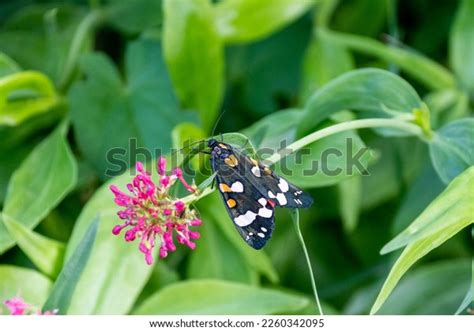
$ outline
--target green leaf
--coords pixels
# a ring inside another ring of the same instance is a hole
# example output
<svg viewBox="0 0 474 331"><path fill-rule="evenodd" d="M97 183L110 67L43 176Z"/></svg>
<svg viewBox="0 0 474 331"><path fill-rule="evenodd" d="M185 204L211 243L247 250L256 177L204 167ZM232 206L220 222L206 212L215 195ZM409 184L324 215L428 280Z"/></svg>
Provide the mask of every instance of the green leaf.
<svg viewBox="0 0 474 331"><path fill-rule="evenodd" d="M439 177L431 165L431 161L428 160L426 166L422 168L419 175L409 186L402 200L394 219L392 229L392 233L398 233L405 229L410 223L420 215L423 211L443 190L446 186L440 181Z"/></svg>
<svg viewBox="0 0 474 331"><path fill-rule="evenodd" d="M114 184L123 189L134 178L127 172L100 187L84 207L77 221L67 247L66 258L68 260L80 242L91 222L97 214L101 214L96 240L89 260L82 274L68 311L69 314L124 314L128 313L145 284L152 270L145 262L143 255L138 249L138 242L127 243L122 236L114 236L111 231L114 226L121 222L116 213L120 208L114 204L114 197L109 188L109 184Z"/></svg>
<svg viewBox="0 0 474 331"><path fill-rule="evenodd" d="M444 315L453 314L461 301L470 282L470 275L471 271L470 264L468 259L451 259L421 266L406 275L378 312L381 315L395 314L400 315L430 315L428 314Z"/></svg>
<svg viewBox="0 0 474 331"><path fill-rule="evenodd" d="M296 1L278 0L260 0L256 1L240 0L227 0L217 3L215 10L216 24L218 32L221 37L227 43L240 43L254 41L267 36L291 22L295 20L307 11L317 1L313 0L300 0Z"/></svg>
<svg viewBox="0 0 474 331"><path fill-rule="evenodd" d="M458 315L462 313L470 307L472 308L474 300L474 286L471 282L471 284L468 291L465 296L462 302L458 308L455 313L455 315Z"/></svg>
<svg viewBox="0 0 474 331"><path fill-rule="evenodd" d="M108 1L107 5L103 7L104 15L107 21L122 31L132 34L139 33L150 28L157 27L162 21L162 0L114 0L112 1Z"/></svg>
<svg viewBox="0 0 474 331"><path fill-rule="evenodd" d="M389 247L384 247L384 252L389 250L392 247L399 247L409 242L404 250L393 266L371 310L371 315L377 312L393 290L400 279L411 266L421 258L456 234L460 231L474 222L471 204L474 198L473 196L472 185L474 178L474 167L471 167L453 181L443 193L431 204L428 207L413 224L415 225L409 230L391 243ZM445 225L445 219L448 220Z"/></svg>
<svg viewBox="0 0 474 331"><path fill-rule="evenodd" d="M460 3L452 28L449 43L449 53L451 66L459 79L462 85L469 91L471 95L474 95L474 64L472 60L474 57L474 24L473 20L474 12L474 0L463 0Z"/></svg>
<svg viewBox="0 0 474 331"><path fill-rule="evenodd" d="M430 203L428 207L402 232L383 247L380 253L384 254L421 240L436 233L441 232L446 228L456 224L468 224L474 222L474 218L472 206L472 201L474 201L474 191L472 188L474 184L474 165L454 179L440 195Z"/></svg>
<svg viewBox="0 0 474 331"><path fill-rule="evenodd" d="M65 249L65 245L58 241L46 237L35 232L18 222L17 222L5 215L3 219L4 224L12 238L13 238L21 249L35 265L42 272L53 279L58 275L63 263Z"/></svg>
<svg viewBox="0 0 474 331"><path fill-rule="evenodd" d="M344 46L335 43L329 39L324 37L317 33L312 39L305 52L302 73L301 94L304 101L315 91L331 80L350 70L354 69L355 64L352 56Z"/></svg>
<svg viewBox="0 0 474 331"><path fill-rule="evenodd" d="M3 214L20 223L30 229L35 227L74 187L77 180L77 165L65 138L58 128L37 146L33 150L14 173L11 178L3 210ZM8 234L2 221L0 223L0 254L12 246L14 241Z"/></svg>
<svg viewBox="0 0 474 331"><path fill-rule="evenodd" d="M309 300L304 297L275 290L265 289L247 285L215 280L197 280L195 281L186 281L171 285L154 294L135 310L133 314L144 315L152 315L156 314L171 315L177 314L184 315L194 315L198 314L217 315L224 315L235 314L246 315L254 314L258 315L269 314L280 314L296 312L305 308L309 304Z"/></svg>
<svg viewBox="0 0 474 331"><path fill-rule="evenodd" d="M339 208L344 228L346 232L352 232L356 227L358 222L359 214L361 206L362 194L362 177L357 175L342 181L338 184L339 200Z"/></svg>
<svg viewBox="0 0 474 331"><path fill-rule="evenodd" d="M376 57L388 63L396 65L403 71L426 86L431 89L447 89L455 87L455 80L451 72L440 64L416 51L404 48L391 46L370 38L353 34L348 34L325 30L318 30L318 33L324 34L324 37L330 39L334 42L351 50Z"/></svg>
<svg viewBox="0 0 474 331"><path fill-rule="evenodd" d="M137 155L144 147L149 152L147 160L151 159L158 148L162 151L167 151L171 146L171 129L181 121L191 121L191 114L179 113L178 105L171 86L162 57L160 44L150 40L140 40L130 44L126 52L126 76L122 81L117 70L109 59L102 54L89 54L82 59L82 68L87 76L87 80L75 82L69 94L71 109L71 117L78 143L86 158L95 168L100 176L104 178L133 164ZM134 143L131 139L136 139Z"/></svg>
<svg viewBox="0 0 474 331"><path fill-rule="evenodd" d="M335 113L346 109L358 111L365 111L366 113L375 114L379 117L387 117L392 116L397 113L404 114L410 114L415 109L422 108L422 102L414 89L408 83L398 76L387 71L376 69L359 69L342 75L327 84L313 94L307 101L299 129L299 133L306 133L312 130L323 120Z"/></svg>
<svg viewBox="0 0 474 331"><path fill-rule="evenodd" d="M19 296L23 298L28 303L40 307L46 300L52 286L51 282L47 277L36 271L31 269L16 266L4 265L0 265L0 307L3 302L14 297ZM2 308L0 308L0 312L6 311Z"/></svg>
<svg viewBox="0 0 474 331"><path fill-rule="evenodd" d="M68 57L74 35L80 23L84 16L85 10L81 7L68 4L37 4L29 6L24 6L13 15L12 14L3 25L0 31L0 43L3 52L15 60L22 68L41 71L57 84L63 74L67 57ZM91 46L90 40L86 39L85 44L81 45L81 51ZM28 51L25 51L25 45L28 45Z"/></svg>
<svg viewBox="0 0 474 331"><path fill-rule="evenodd" d="M97 216L90 225L81 241L66 263L53 286L52 290L48 298L43 307L42 311L49 311L57 309L63 315L67 313L73 296L76 290L77 285L83 271L89 260L96 237L99 220Z"/></svg>
<svg viewBox="0 0 474 331"><path fill-rule="evenodd" d="M214 23L214 11L209 0L198 0L184 1L164 0L163 7L164 14L163 41L165 58L175 90L184 107L192 109L198 112L205 131L210 131L215 118L216 118L223 94L224 88L224 68L223 47Z"/></svg>
<svg viewBox="0 0 474 331"><path fill-rule="evenodd" d="M18 64L5 54L1 52L0 53L0 78L17 72L21 70Z"/></svg>
<svg viewBox="0 0 474 331"><path fill-rule="evenodd" d="M49 78L41 73L32 71L25 71L11 74L0 79L0 125L16 126L31 117L38 114L43 113L49 110L53 107L58 104L59 100L53 85Z"/></svg>
<svg viewBox="0 0 474 331"><path fill-rule="evenodd" d="M429 147L431 159L434 167L442 181L447 184L454 178L466 169L474 164L474 118L465 118L450 123L438 130L430 142Z"/></svg>

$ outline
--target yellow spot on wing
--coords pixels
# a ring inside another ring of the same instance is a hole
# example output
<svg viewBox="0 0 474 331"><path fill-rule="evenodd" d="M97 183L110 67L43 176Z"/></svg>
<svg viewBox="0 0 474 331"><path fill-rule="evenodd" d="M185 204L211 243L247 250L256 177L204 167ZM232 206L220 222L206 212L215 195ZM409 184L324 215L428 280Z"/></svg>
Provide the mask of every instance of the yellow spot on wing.
<svg viewBox="0 0 474 331"><path fill-rule="evenodd" d="M228 207L231 208L235 207L236 205L236 201L233 199L228 199L227 202Z"/></svg>
<svg viewBox="0 0 474 331"><path fill-rule="evenodd" d="M265 174L267 175L271 175L272 174L272 170L270 168L266 167L263 169Z"/></svg>
<svg viewBox="0 0 474 331"><path fill-rule="evenodd" d="M238 161L236 157L232 154L233 155L229 155L226 159L225 157L224 161L228 166L233 167L234 167L238 165Z"/></svg>
<svg viewBox="0 0 474 331"><path fill-rule="evenodd" d="M221 143L220 142L219 146L224 149L228 149L226 145Z"/></svg>
<svg viewBox="0 0 474 331"><path fill-rule="evenodd" d="M232 190L227 184L221 183L220 185L219 183L219 188L221 192L232 192Z"/></svg>

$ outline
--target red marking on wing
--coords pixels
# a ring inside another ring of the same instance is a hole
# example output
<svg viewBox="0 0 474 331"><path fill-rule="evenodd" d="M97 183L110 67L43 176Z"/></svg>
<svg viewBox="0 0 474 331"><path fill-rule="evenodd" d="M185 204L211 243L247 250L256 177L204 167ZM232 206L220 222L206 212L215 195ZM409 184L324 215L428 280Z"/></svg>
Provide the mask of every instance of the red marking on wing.
<svg viewBox="0 0 474 331"><path fill-rule="evenodd" d="M268 202L271 206L273 209L276 205L276 202L275 202L272 200L269 199L267 200Z"/></svg>

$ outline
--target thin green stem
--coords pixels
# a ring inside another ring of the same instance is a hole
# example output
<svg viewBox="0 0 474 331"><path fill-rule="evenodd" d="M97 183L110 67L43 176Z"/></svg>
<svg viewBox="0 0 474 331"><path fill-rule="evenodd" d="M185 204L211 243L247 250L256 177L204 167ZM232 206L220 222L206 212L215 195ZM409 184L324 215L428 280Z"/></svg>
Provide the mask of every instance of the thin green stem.
<svg viewBox="0 0 474 331"><path fill-rule="evenodd" d="M330 31L326 29L318 29L317 32L321 38L327 39L361 53L371 55L387 62L396 64L402 70L428 87L432 89L445 89L455 87L455 79L453 75L449 70L423 55L410 50L390 47L378 41L371 38L338 32Z"/></svg>
<svg viewBox="0 0 474 331"><path fill-rule="evenodd" d="M285 148L286 153L277 152L265 160L271 163L275 163L290 154L318 140L334 134L355 129L380 127L399 129L420 137L423 137L423 130L418 126L408 122L397 119L360 119L336 124L314 132L294 142Z"/></svg>
<svg viewBox="0 0 474 331"><path fill-rule="evenodd" d="M98 10L93 10L88 13L80 23L74 35L72 40L70 49L67 57L64 69L59 85L59 90L64 90L67 86L74 72L78 59L81 50L87 37L92 29L101 21L103 17L103 13Z"/></svg>
<svg viewBox="0 0 474 331"><path fill-rule="evenodd" d="M296 232L304 253L309 272L312 287L314 296L319 314L319 315L323 316L324 315L319 298L318 294L315 280L314 275L309 256L304 239L302 235L302 234L299 223L299 214L297 210L295 210L293 216L295 228Z"/></svg>

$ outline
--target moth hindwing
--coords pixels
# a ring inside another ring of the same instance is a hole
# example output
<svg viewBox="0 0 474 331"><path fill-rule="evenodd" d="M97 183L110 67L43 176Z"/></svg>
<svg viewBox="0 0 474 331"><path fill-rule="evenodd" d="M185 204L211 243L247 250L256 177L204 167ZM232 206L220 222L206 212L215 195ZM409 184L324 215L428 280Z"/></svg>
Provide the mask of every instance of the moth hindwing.
<svg viewBox="0 0 474 331"><path fill-rule="evenodd" d="M252 247L260 250L270 238L274 229L274 207L302 208L309 207L313 201L311 196L301 190L275 174L272 170L255 160L242 153L239 149L211 138L207 144L211 149L211 166L216 175L216 181L227 210L233 222L243 239Z"/></svg>

